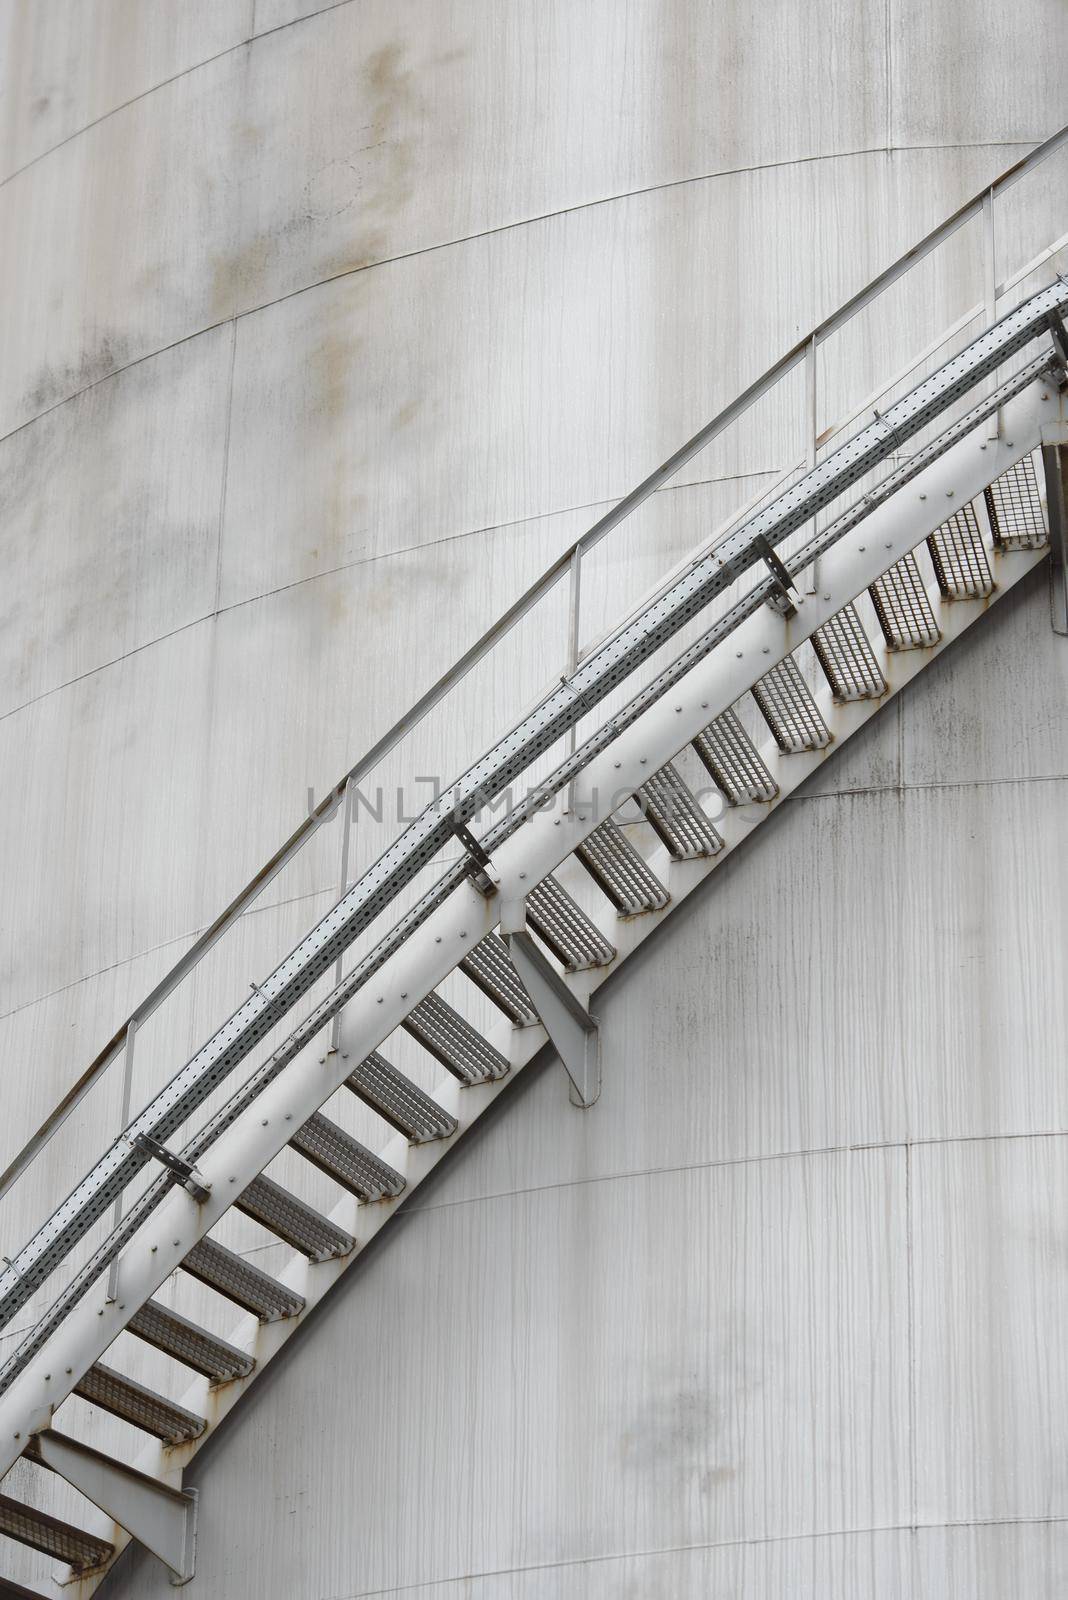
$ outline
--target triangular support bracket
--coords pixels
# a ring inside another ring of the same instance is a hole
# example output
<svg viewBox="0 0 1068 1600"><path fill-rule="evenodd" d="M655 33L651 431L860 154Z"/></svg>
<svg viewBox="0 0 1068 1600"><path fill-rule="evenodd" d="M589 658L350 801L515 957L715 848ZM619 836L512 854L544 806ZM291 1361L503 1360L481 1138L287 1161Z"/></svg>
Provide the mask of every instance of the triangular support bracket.
<svg viewBox="0 0 1068 1600"><path fill-rule="evenodd" d="M560 1057L570 1082L571 1104L583 1109L591 1107L599 1097L601 1084L600 1037L598 1022L539 949L526 927L525 901L519 900L503 904L500 928L512 961L556 1052Z"/></svg>
<svg viewBox="0 0 1068 1600"><path fill-rule="evenodd" d="M36 1434L26 1455L58 1474L156 1556L170 1569L172 1584L179 1586L191 1580L194 1572L197 1499L196 1490L178 1490L64 1434L49 1429Z"/></svg>

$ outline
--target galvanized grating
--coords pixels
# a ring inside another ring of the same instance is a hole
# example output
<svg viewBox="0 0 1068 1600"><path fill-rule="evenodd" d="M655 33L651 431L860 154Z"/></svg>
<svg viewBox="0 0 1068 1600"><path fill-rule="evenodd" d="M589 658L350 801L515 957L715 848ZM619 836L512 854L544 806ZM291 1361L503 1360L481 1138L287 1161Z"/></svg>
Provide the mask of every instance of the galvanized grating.
<svg viewBox="0 0 1068 1600"><path fill-rule="evenodd" d="M724 842L717 830L705 815L696 798L681 778L673 764L669 762L639 788L637 797L646 819L675 859L681 860L714 856L723 848Z"/></svg>
<svg viewBox="0 0 1068 1600"><path fill-rule="evenodd" d="M728 802L733 805L774 800L778 793L778 788L756 748L746 734L735 712L727 709L692 741L692 746Z"/></svg>
<svg viewBox="0 0 1068 1600"><path fill-rule="evenodd" d="M533 1004L521 982L503 940L495 933L491 933L478 944L460 964L461 971L516 1025L525 1026L538 1020Z"/></svg>
<svg viewBox="0 0 1068 1600"><path fill-rule="evenodd" d="M198 1437L207 1427L206 1419L188 1411L122 1374L98 1363L89 1369L74 1387L75 1394L168 1444L178 1444Z"/></svg>
<svg viewBox="0 0 1068 1600"><path fill-rule="evenodd" d="M1027 456L1008 469L984 489L984 497L996 545L1001 549L1009 551L1040 548L1048 542L1038 485L1032 458Z"/></svg>
<svg viewBox="0 0 1068 1600"><path fill-rule="evenodd" d="M372 1052L346 1079L345 1086L411 1142L417 1144L448 1136L456 1131L457 1122L430 1097L400 1073L378 1052Z"/></svg>
<svg viewBox="0 0 1068 1600"><path fill-rule="evenodd" d="M508 1062L473 1027L433 991L411 1011L402 1024L406 1031L463 1083L469 1085L501 1078L508 1072Z"/></svg>
<svg viewBox="0 0 1068 1600"><path fill-rule="evenodd" d="M909 551L872 585L869 591L888 646L892 651L933 646L941 637L926 591L914 551Z"/></svg>
<svg viewBox="0 0 1068 1600"><path fill-rule="evenodd" d="M67 1563L79 1574L103 1565L115 1552L112 1544L0 1493L0 1534L26 1545L58 1561Z"/></svg>
<svg viewBox="0 0 1068 1600"><path fill-rule="evenodd" d="M842 702L881 697L886 691L886 683L855 606L850 602L813 633L812 642L818 660L834 696Z"/></svg>
<svg viewBox="0 0 1068 1600"><path fill-rule="evenodd" d="M303 1297L210 1238L202 1238L181 1263L182 1270L256 1316L263 1322L279 1320L299 1314L306 1306Z"/></svg>
<svg viewBox="0 0 1068 1600"><path fill-rule="evenodd" d="M615 958L616 952L593 922L553 876L549 875L528 893L526 900L527 920L530 927L569 973L606 965Z"/></svg>
<svg viewBox="0 0 1068 1600"><path fill-rule="evenodd" d="M271 1179L261 1174L234 1200L235 1207L315 1262L349 1254L355 1243L351 1236L336 1227L326 1218Z"/></svg>
<svg viewBox="0 0 1068 1600"><path fill-rule="evenodd" d="M170 1309L151 1300L138 1310L127 1325L129 1332L215 1383L223 1383L248 1374L254 1367L253 1358Z"/></svg>
<svg viewBox="0 0 1068 1600"><path fill-rule="evenodd" d="M968 503L956 511L927 538L927 545L941 593L948 600L982 599L993 592L994 584L977 516L973 505Z"/></svg>
<svg viewBox="0 0 1068 1600"><path fill-rule="evenodd" d="M392 1167L319 1112L315 1113L290 1140L290 1146L362 1201L369 1202L399 1195L405 1189L405 1178Z"/></svg>
<svg viewBox="0 0 1068 1600"><path fill-rule="evenodd" d="M669 893L610 817L590 834L575 851L577 857L620 914L629 915L661 909L669 902Z"/></svg>
<svg viewBox="0 0 1068 1600"><path fill-rule="evenodd" d="M806 684L792 656L787 656L754 684L751 692L780 749L785 753L798 753L824 748L830 744L832 737Z"/></svg>

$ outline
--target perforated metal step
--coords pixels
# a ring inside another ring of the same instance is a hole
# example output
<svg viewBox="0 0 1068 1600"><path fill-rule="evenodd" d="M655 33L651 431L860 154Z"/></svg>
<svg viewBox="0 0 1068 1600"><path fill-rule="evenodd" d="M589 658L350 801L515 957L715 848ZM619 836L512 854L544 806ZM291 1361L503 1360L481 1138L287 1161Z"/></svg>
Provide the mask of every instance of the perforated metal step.
<svg viewBox="0 0 1068 1600"><path fill-rule="evenodd" d="M556 878L549 875L528 893L526 903L528 924L567 971L572 972L607 965L615 958L616 951L578 904L562 887Z"/></svg>
<svg viewBox="0 0 1068 1600"><path fill-rule="evenodd" d="M792 656L787 656L756 683L751 691L758 707L779 747L785 753L798 753L824 748L831 743L831 734Z"/></svg>
<svg viewBox="0 0 1068 1600"><path fill-rule="evenodd" d="M363 1201L370 1202L399 1195L406 1185L402 1175L321 1113L315 1113L290 1140L291 1146L340 1185Z"/></svg>
<svg viewBox="0 0 1068 1600"><path fill-rule="evenodd" d="M253 1219L314 1261L320 1261L347 1254L356 1242L345 1232L337 1228L326 1218L271 1179L260 1174L234 1202L236 1209Z"/></svg>
<svg viewBox="0 0 1068 1600"><path fill-rule="evenodd" d="M256 1316L263 1322L279 1320L299 1314L305 1306L304 1298L210 1238L203 1238L181 1262L182 1270Z"/></svg>
<svg viewBox="0 0 1068 1600"><path fill-rule="evenodd" d="M84 1573L104 1564L114 1554L114 1546L106 1540L96 1537L0 1493L0 1533L60 1562L68 1563L77 1573Z"/></svg>
<svg viewBox="0 0 1068 1600"><path fill-rule="evenodd" d="M910 551L873 584L869 591L888 646L892 651L928 647L938 643L940 634L925 588L915 554Z"/></svg>
<svg viewBox="0 0 1068 1600"><path fill-rule="evenodd" d="M644 860L613 821L608 819L589 835L575 853L590 875L621 915L632 915L660 909L670 900L667 889L651 871Z"/></svg>
<svg viewBox="0 0 1068 1600"><path fill-rule="evenodd" d="M770 801L778 795L778 788L756 748L746 734L735 712L728 709L717 718L693 741L692 746L727 800L732 805Z"/></svg>
<svg viewBox="0 0 1068 1600"><path fill-rule="evenodd" d="M350 1074L345 1086L413 1144L424 1143L448 1136L455 1132L457 1124L434 1100L401 1074L379 1052L373 1052Z"/></svg>
<svg viewBox="0 0 1068 1600"><path fill-rule="evenodd" d="M981 598L993 593L994 584L977 516L973 504L966 504L954 513L927 538L927 545L941 593L948 600L960 600Z"/></svg>
<svg viewBox="0 0 1068 1600"><path fill-rule="evenodd" d="M410 1012L402 1025L423 1047L462 1082L469 1085L500 1078L508 1072L508 1062L466 1020L435 993L431 993Z"/></svg>
<svg viewBox="0 0 1068 1600"><path fill-rule="evenodd" d="M516 1025L528 1025L538 1020L533 1004L521 982L503 941L497 934L491 933L476 946L460 965L466 976Z"/></svg>
<svg viewBox="0 0 1068 1600"><path fill-rule="evenodd" d="M638 798L647 820L674 858L680 860L714 856L723 848L724 842L717 830L705 815L698 802L672 763L668 763L638 789Z"/></svg>
<svg viewBox="0 0 1068 1600"><path fill-rule="evenodd" d="M984 498L996 544L1005 551L1040 548L1048 541L1034 466L1031 456L1026 456L996 479L984 491Z"/></svg>
<svg viewBox="0 0 1068 1600"><path fill-rule="evenodd" d="M849 603L813 634L812 641L815 653L833 694L839 701L850 701L881 697L886 691L886 683L855 606Z"/></svg>
<svg viewBox="0 0 1068 1600"><path fill-rule="evenodd" d="M98 1363L83 1376L73 1390L77 1395L168 1444L176 1444L198 1437L207 1426L206 1420L188 1411L122 1374Z"/></svg>
<svg viewBox="0 0 1068 1600"><path fill-rule="evenodd" d="M216 1383L223 1383L248 1374L254 1366L253 1358L168 1308L150 1299L127 1324L129 1332Z"/></svg>

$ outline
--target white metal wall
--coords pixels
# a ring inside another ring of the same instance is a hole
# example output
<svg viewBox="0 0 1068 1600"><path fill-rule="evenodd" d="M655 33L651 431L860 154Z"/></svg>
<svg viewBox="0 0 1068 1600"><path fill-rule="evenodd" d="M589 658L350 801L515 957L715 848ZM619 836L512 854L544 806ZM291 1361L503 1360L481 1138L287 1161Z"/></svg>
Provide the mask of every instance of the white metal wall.
<svg viewBox="0 0 1068 1600"><path fill-rule="evenodd" d="M317 10L284 0L175 4L10 0L0 7L0 553L0 886L4 954L0 1033L5 1161L126 1013L332 780L559 549L811 323L1064 117L1062 0L1003 7L949 0L701 5L687 0L352 0ZM1057 1593L1065 1396L1055 1346L1068 1292L1062 1263L1063 982L1065 671L1036 590L961 650L731 866L605 999L606 1094L580 1116L550 1070L517 1094L358 1274L195 1470L205 1493L195 1595L360 1597L434 1582L442 1599L681 1593L996 1595ZM257 912L254 944L216 964L167 1037L178 1054L330 897L326 870L296 900ZM37 1220L117 1118L117 1086L101 1090L3 1217L5 1251ZM607 582L633 593L729 509L734 486L700 481ZM147 1597L165 1581L135 1560L115 1592ZM773 469L756 444L720 474ZM1036 247L1059 227L1038 205ZM142 1093L159 1064L139 1058Z"/></svg>

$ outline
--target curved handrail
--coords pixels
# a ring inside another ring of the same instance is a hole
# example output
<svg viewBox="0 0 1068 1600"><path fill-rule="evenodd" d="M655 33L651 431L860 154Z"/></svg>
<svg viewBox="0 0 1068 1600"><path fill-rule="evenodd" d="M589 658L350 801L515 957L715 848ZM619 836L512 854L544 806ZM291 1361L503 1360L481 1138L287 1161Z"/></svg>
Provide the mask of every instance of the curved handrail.
<svg viewBox="0 0 1068 1600"><path fill-rule="evenodd" d="M0 1177L1 1200L145 1022L328 819L332 819L350 784L358 783L422 721L468 673L570 571L576 594L578 562L593 548L785 377L809 358L821 344L972 219L981 215L993 199L1068 143L1068 123L1004 171L796 343L786 353L569 546L542 573L331 788L263 867L257 872L140 1003L30 1137ZM1034 268L1057 247L1053 246L1013 281ZM991 286L994 299L1007 285ZM578 641L572 626L572 652ZM974 319L974 311L960 325Z"/></svg>

